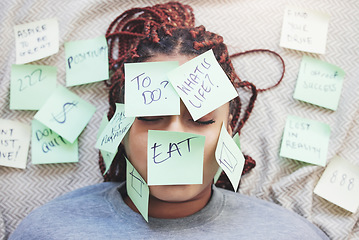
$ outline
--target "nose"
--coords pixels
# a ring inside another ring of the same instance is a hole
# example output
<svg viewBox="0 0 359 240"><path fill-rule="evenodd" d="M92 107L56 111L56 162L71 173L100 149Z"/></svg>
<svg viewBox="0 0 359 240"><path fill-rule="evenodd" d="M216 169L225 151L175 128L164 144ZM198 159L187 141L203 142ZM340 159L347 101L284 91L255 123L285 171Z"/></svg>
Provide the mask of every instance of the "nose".
<svg viewBox="0 0 359 240"><path fill-rule="evenodd" d="M184 132L185 132L185 128L184 123L181 118L181 115L173 115L169 117L168 122L166 129L166 131Z"/></svg>

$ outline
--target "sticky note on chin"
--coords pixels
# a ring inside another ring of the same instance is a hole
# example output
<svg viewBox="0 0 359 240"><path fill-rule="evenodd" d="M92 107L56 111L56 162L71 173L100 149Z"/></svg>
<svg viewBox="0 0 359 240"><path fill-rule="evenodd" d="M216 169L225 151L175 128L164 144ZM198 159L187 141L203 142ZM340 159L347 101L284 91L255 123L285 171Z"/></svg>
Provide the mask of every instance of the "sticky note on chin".
<svg viewBox="0 0 359 240"><path fill-rule="evenodd" d="M20 122L9 120L4 119L0 119L0 165L9 167L20 168L25 169L26 167L28 153L30 141L31 133L31 127L28 125Z"/></svg>
<svg viewBox="0 0 359 240"><path fill-rule="evenodd" d="M320 179L314 190L314 193L343 208L353 213L357 212L359 205L359 166L355 165L348 161L342 158L336 156L330 161Z"/></svg>
<svg viewBox="0 0 359 240"><path fill-rule="evenodd" d="M238 96L236 89L233 86L228 77L217 61L212 50L210 50L202 54L185 63L169 73L168 76L170 81L186 106L192 117L195 121Z"/></svg>
<svg viewBox="0 0 359 240"><path fill-rule="evenodd" d="M148 215L149 193L149 188L145 181L142 177L126 157L126 164L127 162L126 171L126 183L127 193L130 198L146 221L148 222Z"/></svg>
<svg viewBox="0 0 359 240"><path fill-rule="evenodd" d="M287 117L287 118L282 140L280 152L280 156L297 160L317 165L324 166L326 165L326 160L331 130L329 125L316 121L291 115Z"/></svg>
<svg viewBox="0 0 359 240"><path fill-rule="evenodd" d="M64 87L58 86L56 89L37 113L34 117L36 119L57 133L71 143L75 141L90 120L96 109L93 105L80 98L79 96L70 91Z"/></svg>
<svg viewBox="0 0 359 240"><path fill-rule="evenodd" d="M342 69L336 66L317 59L312 58L307 56L303 56L301 63L296 86L293 98L300 100L320 106L333 110L337 109L340 97L345 73Z"/></svg>
<svg viewBox="0 0 359 240"><path fill-rule="evenodd" d="M148 133L147 160L147 167L148 171L147 178L148 185L170 185L193 184L202 184L203 176L203 162L205 137L201 135L184 132L175 132L165 131L149 130Z"/></svg>
<svg viewBox="0 0 359 240"><path fill-rule="evenodd" d="M116 103L116 110L113 116L109 122L101 133L96 142L95 147L104 151L116 154L119 145L125 135L130 128L135 119L134 117L125 117L125 108L124 104Z"/></svg>
<svg viewBox="0 0 359 240"><path fill-rule="evenodd" d="M218 164L227 175L235 191L237 190L242 173L244 167L245 159L237 144L229 134L223 122L221 129L217 145L215 152L215 156Z"/></svg>
<svg viewBox="0 0 359 240"><path fill-rule="evenodd" d="M180 98L167 79L167 73L179 66L177 61L165 61L163 62L151 62L131 63L127 63L124 65L125 73L125 113L127 117L135 116L180 115Z"/></svg>
<svg viewBox="0 0 359 240"><path fill-rule="evenodd" d="M18 25L14 26L15 39L16 51L16 64L22 64L30 62L49 56L58 52L59 46L59 35L58 22L56 18L52 18Z"/></svg>
<svg viewBox="0 0 359 240"><path fill-rule="evenodd" d="M311 52L316 53L323 54L325 53L327 36L329 21L330 18L327 14L311 10L295 7L289 6L285 9L284 13L282 29L280 42L280 46L301 51Z"/></svg>

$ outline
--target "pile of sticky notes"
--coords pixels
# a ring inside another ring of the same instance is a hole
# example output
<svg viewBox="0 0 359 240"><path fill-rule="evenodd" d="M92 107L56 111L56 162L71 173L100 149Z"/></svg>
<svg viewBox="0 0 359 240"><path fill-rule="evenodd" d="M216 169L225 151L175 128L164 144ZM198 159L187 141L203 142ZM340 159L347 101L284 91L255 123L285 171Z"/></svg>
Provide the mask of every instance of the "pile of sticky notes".
<svg viewBox="0 0 359 240"><path fill-rule="evenodd" d="M95 111L95 107L64 87L57 85L57 67L32 64L27 64L55 54L59 51L59 25L56 17L14 26L16 53L16 63L11 66L10 95L10 110L38 110L32 122L32 136L31 140L32 148L32 164L78 162L78 137L88 123ZM105 36L100 36L92 39L74 41L64 43L66 59L64 63L66 67L66 85L71 86L89 83L109 79L108 62L108 48ZM2 156L7 156L0 160L0 165L22 168L26 167L27 154L22 154L29 149L25 144L29 144L30 138L24 137L12 142L15 149L19 145L19 150L9 149L9 141L4 134L5 139L0 147ZM7 126L14 135L25 132L24 127L20 123L7 121ZM8 133L5 127L3 133ZM20 136L29 136L25 134Z"/></svg>

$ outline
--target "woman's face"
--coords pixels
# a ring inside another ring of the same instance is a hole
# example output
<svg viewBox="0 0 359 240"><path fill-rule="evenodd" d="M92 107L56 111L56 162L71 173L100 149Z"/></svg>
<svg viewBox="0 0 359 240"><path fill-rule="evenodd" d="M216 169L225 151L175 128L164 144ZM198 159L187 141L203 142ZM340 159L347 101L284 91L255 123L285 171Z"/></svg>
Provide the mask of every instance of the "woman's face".
<svg viewBox="0 0 359 240"><path fill-rule="evenodd" d="M150 194L159 200L171 202L181 202L199 198L204 191L210 189L214 176L219 167L215 159L215 151L220 130L223 122L227 124L227 129L231 135L231 130L229 126L229 103L225 104L206 115L197 121L193 121L192 117L181 100L180 111L180 115L144 117L137 117L123 141L127 157L143 178L147 181L147 148L148 130L160 130L182 132L188 132L198 134L205 136L205 141L203 165L203 183L191 185L162 185L150 186ZM167 61L178 61L180 65L192 59L192 57L183 55L170 56L162 55L158 55L149 59L148 62Z"/></svg>

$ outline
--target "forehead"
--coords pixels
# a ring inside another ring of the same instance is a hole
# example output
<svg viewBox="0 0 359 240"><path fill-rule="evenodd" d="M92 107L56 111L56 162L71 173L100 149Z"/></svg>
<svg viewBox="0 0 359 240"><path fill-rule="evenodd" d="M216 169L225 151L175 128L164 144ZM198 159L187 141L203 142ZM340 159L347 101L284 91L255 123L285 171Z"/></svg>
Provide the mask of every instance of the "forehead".
<svg viewBox="0 0 359 240"><path fill-rule="evenodd" d="M152 62L169 61L178 61L179 63L179 65L181 65L192 59L197 56L188 55L184 55L180 54L172 55L158 54L154 56L153 56L148 59L147 58L147 62Z"/></svg>

